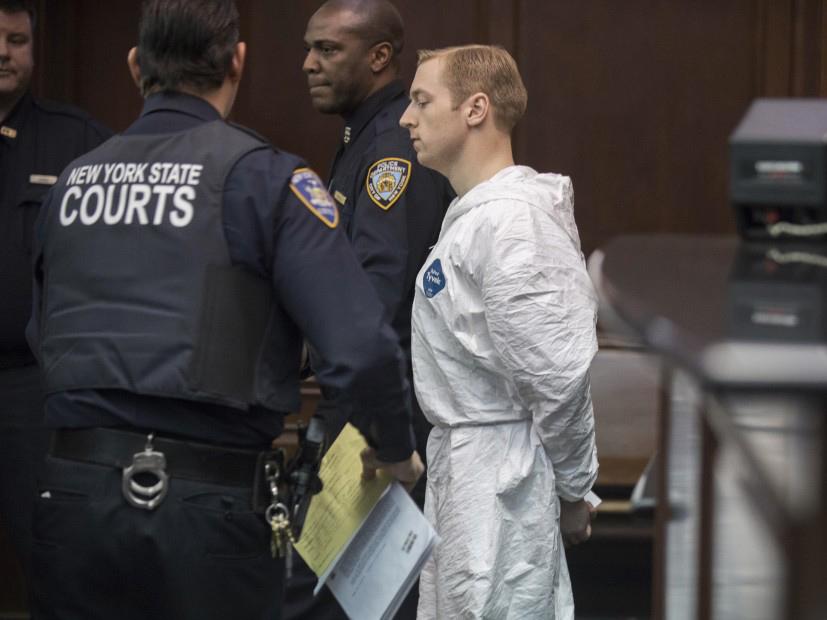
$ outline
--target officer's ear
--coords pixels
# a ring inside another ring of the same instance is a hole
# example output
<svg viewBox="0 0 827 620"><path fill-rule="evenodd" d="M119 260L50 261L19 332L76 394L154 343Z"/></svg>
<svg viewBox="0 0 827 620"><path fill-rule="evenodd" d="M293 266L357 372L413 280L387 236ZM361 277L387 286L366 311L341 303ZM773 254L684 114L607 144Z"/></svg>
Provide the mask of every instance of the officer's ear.
<svg viewBox="0 0 827 620"><path fill-rule="evenodd" d="M369 60L371 69L373 73L379 73L385 69L390 63L393 57L393 48L389 42L380 42L369 49Z"/></svg>
<svg viewBox="0 0 827 620"><path fill-rule="evenodd" d="M244 68L246 57L246 42L237 42L231 61L228 76L230 80L236 83L240 81Z"/></svg>
<svg viewBox="0 0 827 620"><path fill-rule="evenodd" d="M138 51L137 47L132 47L128 53L127 62L130 73L135 84L141 90L141 72L138 60Z"/></svg>

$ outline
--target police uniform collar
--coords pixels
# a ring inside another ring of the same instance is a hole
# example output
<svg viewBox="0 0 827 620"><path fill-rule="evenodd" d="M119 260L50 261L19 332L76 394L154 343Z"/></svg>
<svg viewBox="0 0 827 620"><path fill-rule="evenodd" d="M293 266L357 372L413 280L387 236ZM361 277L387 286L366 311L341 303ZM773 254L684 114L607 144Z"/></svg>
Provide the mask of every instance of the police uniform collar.
<svg viewBox="0 0 827 620"><path fill-rule="evenodd" d="M405 92L404 83L400 80L394 80L365 99L352 113L345 116L345 125L343 141L346 145L353 142L362 130L387 103Z"/></svg>
<svg viewBox="0 0 827 620"><path fill-rule="evenodd" d="M145 101L141 117L160 111L171 111L183 113L205 121L210 121L220 119L221 115L210 103L199 97L185 93L168 91L150 95Z"/></svg>
<svg viewBox="0 0 827 620"><path fill-rule="evenodd" d="M23 126L34 103L31 93L28 90L15 105L6 119L0 123L0 139L9 142L16 139L20 130Z"/></svg>

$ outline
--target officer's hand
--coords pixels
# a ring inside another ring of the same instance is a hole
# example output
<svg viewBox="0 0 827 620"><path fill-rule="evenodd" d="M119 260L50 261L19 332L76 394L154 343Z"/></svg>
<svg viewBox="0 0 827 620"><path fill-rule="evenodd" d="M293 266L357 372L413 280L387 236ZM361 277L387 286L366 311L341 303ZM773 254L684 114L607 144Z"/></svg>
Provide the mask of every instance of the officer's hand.
<svg viewBox="0 0 827 620"><path fill-rule="evenodd" d="M561 532L564 543L567 547L584 542L590 538L591 534L591 521L594 510L584 499L576 502L570 502L560 499L561 513L560 522Z"/></svg>
<svg viewBox="0 0 827 620"><path fill-rule="evenodd" d="M410 458L404 461L393 463L386 463L377 459L375 450L372 448L366 448L361 453L363 468L362 478L365 480L373 480L376 476L376 469L383 469L395 479L397 480L410 492L424 472L424 466L419 455L415 450L412 454Z"/></svg>

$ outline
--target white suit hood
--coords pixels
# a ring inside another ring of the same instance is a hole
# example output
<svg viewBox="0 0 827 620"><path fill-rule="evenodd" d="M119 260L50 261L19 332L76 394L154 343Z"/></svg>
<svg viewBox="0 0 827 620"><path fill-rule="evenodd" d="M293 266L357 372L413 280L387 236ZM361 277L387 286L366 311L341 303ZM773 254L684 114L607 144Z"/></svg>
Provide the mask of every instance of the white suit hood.
<svg viewBox="0 0 827 620"><path fill-rule="evenodd" d="M443 221L442 231L449 227L459 217L482 204L498 200L510 201L521 200L548 213L568 235L577 251L581 251L580 241L573 211L573 187L569 177L553 173L539 173L527 166L512 166L505 169L490 179L472 188L465 196L456 198L452 203Z"/></svg>

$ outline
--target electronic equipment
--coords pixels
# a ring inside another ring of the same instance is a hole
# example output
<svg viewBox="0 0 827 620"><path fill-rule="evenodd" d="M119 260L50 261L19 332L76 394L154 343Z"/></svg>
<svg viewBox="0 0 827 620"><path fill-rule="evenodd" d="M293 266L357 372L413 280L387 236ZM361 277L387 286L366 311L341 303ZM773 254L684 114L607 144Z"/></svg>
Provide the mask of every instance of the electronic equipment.
<svg viewBox="0 0 827 620"><path fill-rule="evenodd" d="M788 239L827 240L827 99L801 98L797 99L756 99L730 138L730 200L735 213L739 233L743 238L773 240Z"/></svg>

